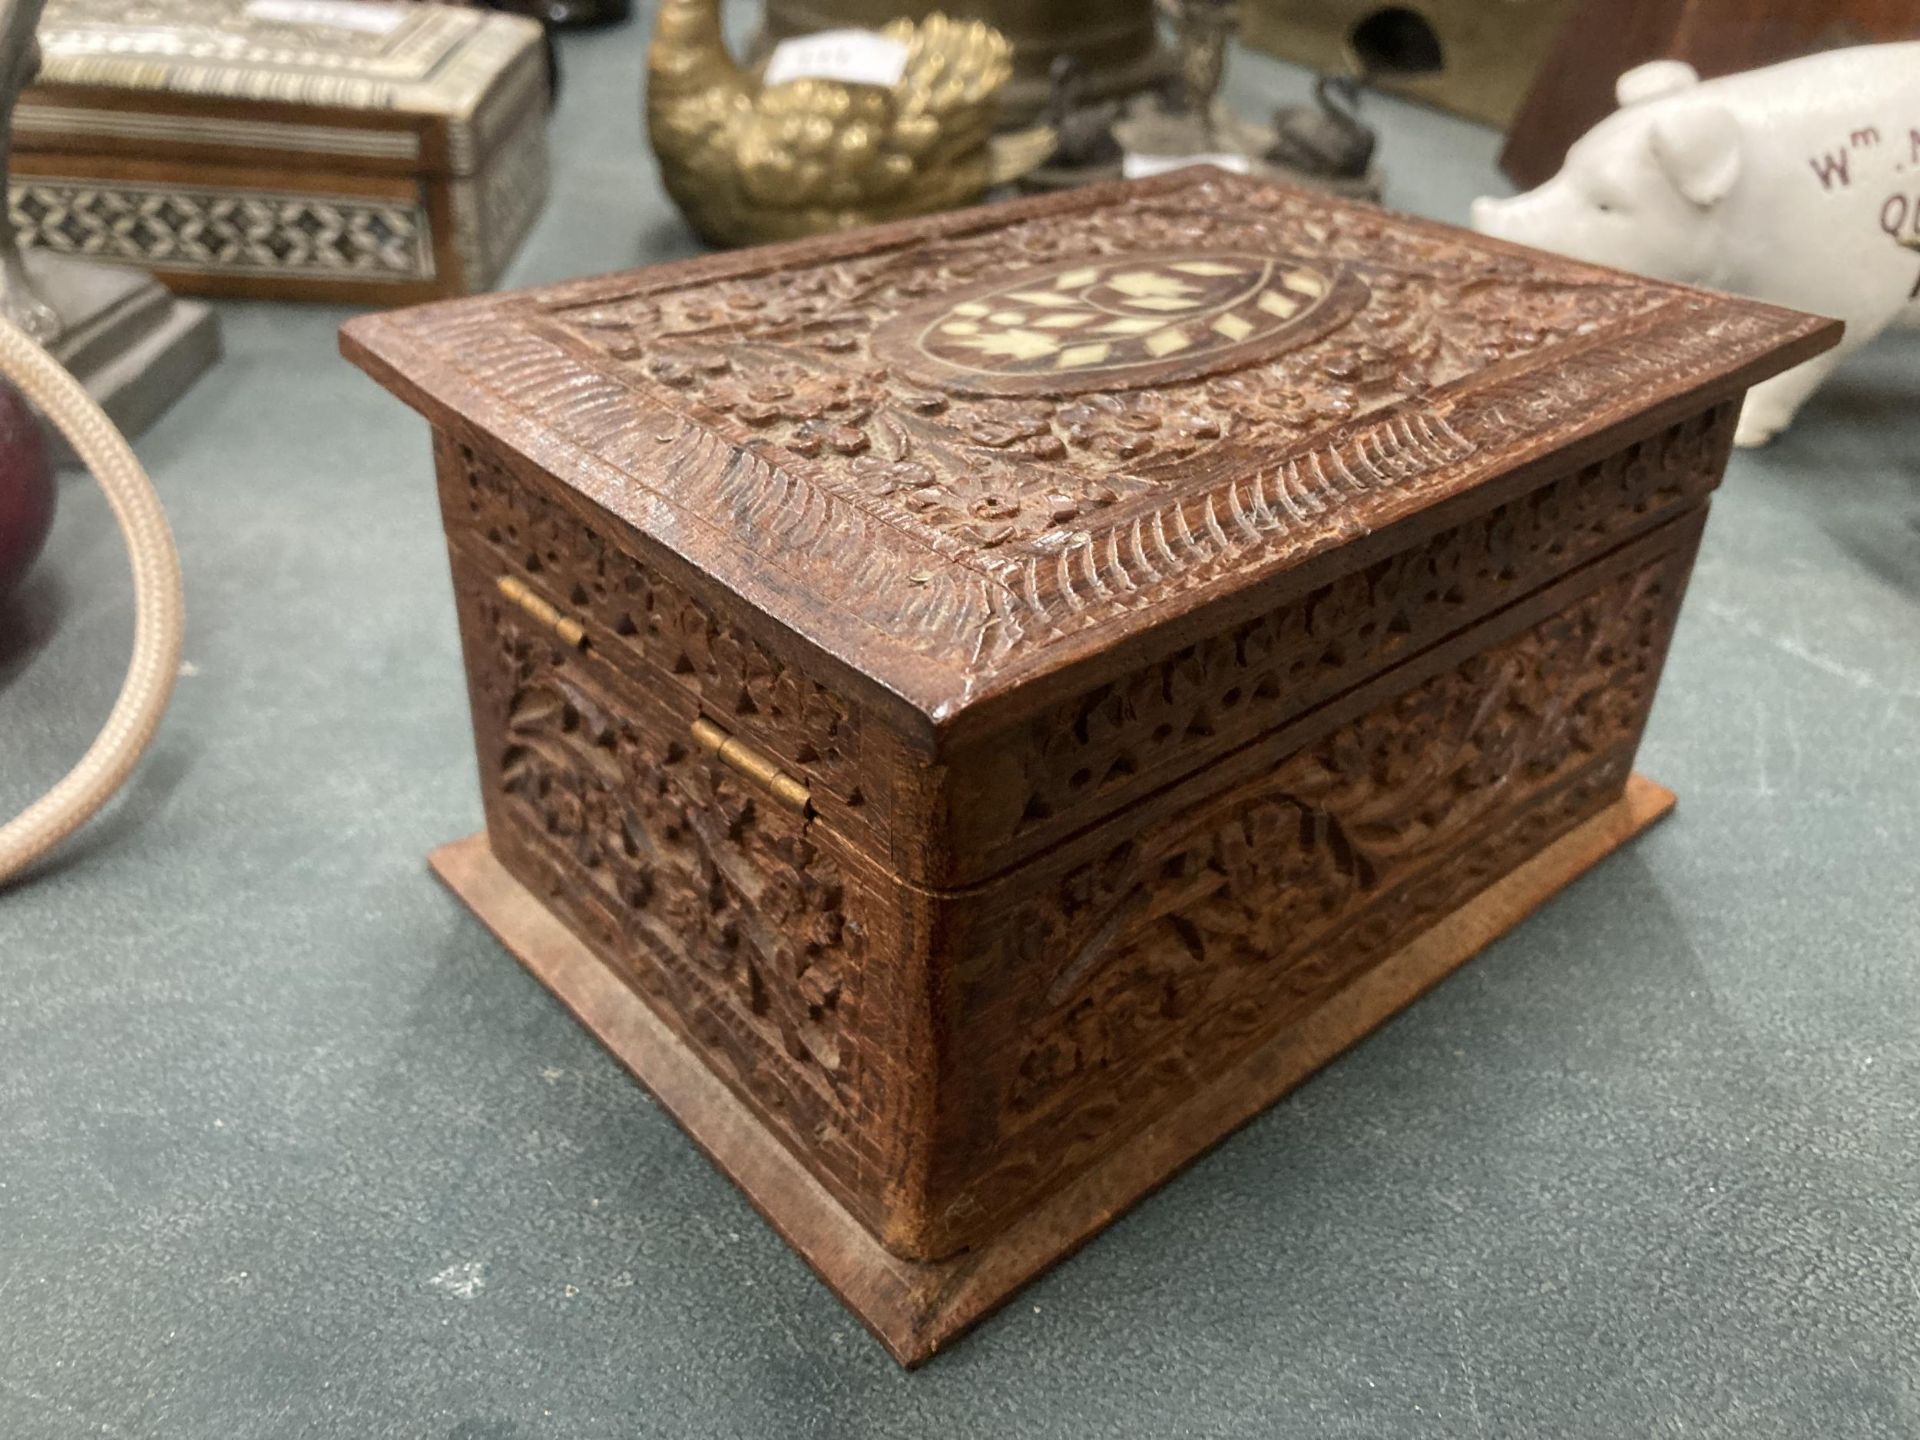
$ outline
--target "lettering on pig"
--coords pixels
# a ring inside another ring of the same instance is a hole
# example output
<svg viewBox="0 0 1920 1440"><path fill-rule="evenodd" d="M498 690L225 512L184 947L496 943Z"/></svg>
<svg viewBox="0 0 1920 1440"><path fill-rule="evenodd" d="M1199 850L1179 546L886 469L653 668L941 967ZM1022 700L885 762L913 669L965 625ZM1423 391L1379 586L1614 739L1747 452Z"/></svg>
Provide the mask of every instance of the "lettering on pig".
<svg viewBox="0 0 1920 1440"><path fill-rule="evenodd" d="M1833 190L1836 176L1841 189L1851 185L1850 156L1853 151L1877 147L1881 141L1881 130L1876 126L1868 125L1852 129L1845 146L1822 154L1809 157L1808 162L1825 190ZM1916 143L1920 143L1920 131L1915 131Z"/></svg>
<svg viewBox="0 0 1920 1440"><path fill-rule="evenodd" d="M1886 197L1880 209L1879 222L1881 230L1897 244L1920 251L1920 190L1910 195L1901 191L1896 191ZM1912 289L1908 293L1908 299L1920 299L1920 276L1916 276Z"/></svg>

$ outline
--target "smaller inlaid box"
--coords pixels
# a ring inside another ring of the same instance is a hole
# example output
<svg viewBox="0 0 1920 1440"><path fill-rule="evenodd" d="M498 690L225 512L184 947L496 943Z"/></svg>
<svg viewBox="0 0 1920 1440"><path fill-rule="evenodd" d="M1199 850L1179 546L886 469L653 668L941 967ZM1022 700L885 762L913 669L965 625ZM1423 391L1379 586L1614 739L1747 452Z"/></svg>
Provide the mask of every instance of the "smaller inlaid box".
<svg viewBox="0 0 1920 1440"><path fill-rule="evenodd" d="M152 270L169 288L195 294L391 305L471 293L492 286L542 208L548 177L546 54L540 26L527 18L456 6L319 0L49 0L39 30L41 74L16 107L10 207L20 244Z"/></svg>
<svg viewBox="0 0 1920 1440"><path fill-rule="evenodd" d="M903 1362L914 1363L1451 968L1671 803L1630 768L1744 388L1832 343L1833 322L1572 263L1308 193L1195 169L1156 179L349 323L345 352L430 419L471 693L487 832L436 854L439 872L640 1077Z"/></svg>

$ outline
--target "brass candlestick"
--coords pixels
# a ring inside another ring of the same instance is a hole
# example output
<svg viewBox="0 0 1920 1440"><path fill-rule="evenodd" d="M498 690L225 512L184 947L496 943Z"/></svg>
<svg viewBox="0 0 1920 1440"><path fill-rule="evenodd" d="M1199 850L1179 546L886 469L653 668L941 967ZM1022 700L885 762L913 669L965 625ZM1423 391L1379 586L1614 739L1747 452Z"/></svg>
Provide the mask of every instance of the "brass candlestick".
<svg viewBox="0 0 1920 1440"><path fill-rule="evenodd" d="M1218 142L1216 122L1217 97L1224 72L1227 42L1239 27L1239 0L1157 0L1158 10L1171 24L1176 35L1181 106L1198 124L1201 137L1210 148Z"/></svg>

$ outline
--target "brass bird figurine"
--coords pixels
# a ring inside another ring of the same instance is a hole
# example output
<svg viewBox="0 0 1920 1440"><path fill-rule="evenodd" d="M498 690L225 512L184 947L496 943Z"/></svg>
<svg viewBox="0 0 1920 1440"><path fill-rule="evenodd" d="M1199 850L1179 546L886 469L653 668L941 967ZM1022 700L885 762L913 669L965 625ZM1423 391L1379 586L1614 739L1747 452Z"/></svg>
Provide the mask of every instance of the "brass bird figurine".
<svg viewBox="0 0 1920 1440"><path fill-rule="evenodd" d="M960 22L937 13L919 22L896 20L877 33L906 47L904 70L891 88L806 77L767 87L730 57L722 37L719 0L662 0L649 54L646 105L649 134L667 191L703 238L716 245L740 245L816 234L961 206L1045 162L1055 141L1046 126L996 137L997 95L1011 75L1011 48L1001 33L978 21Z"/></svg>

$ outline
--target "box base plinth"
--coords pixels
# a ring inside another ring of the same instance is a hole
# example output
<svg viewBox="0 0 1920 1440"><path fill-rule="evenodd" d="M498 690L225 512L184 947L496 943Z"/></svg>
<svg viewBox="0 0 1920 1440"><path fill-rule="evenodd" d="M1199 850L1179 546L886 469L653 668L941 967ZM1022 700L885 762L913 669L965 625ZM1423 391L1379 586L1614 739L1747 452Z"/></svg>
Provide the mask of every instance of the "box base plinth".
<svg viewBox="0 0 1920 1440"><path fill-rule="evenodd" d="M433 869L525 966L629 1069L903 1366L916 1367L1191 1161L1435 984L1608 854L1667 814L1675 803L1671 792L1636 773L1620 798L1455 910L1166 1116L1120 1145L1109 1157L984 1246L937 1264L912 1263L890 1253L838 1203L627 985L493 857L483 833L440 847L429 857Z"/></svg>

